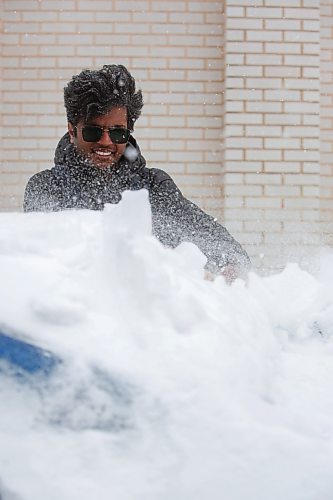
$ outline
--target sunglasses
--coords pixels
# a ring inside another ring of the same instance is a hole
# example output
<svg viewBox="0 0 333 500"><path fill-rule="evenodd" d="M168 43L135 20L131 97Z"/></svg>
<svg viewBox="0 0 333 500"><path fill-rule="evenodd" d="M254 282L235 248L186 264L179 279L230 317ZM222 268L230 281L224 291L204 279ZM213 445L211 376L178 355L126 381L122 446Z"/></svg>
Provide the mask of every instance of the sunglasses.
<svg viewBox="0 0 333 500"><path fill-rule="evenodd" d="M123 144L128 142L130 135L130 130L120 127L102 127L95 125L87 125L82 128L82 137L85 142L98 142L101 138L105 129L108 133L111 141L115 144Z"/></svg>

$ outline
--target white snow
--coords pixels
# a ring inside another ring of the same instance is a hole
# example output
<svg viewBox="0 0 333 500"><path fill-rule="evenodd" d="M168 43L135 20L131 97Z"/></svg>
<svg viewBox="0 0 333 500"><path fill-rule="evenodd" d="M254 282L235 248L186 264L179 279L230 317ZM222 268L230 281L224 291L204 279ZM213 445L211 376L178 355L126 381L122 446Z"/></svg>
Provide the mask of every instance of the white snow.
<svg viewBox="0 0 333 500"><path fill-rule="evenodd" d="M165 249L151 235L150 210L145 192L125 193L123 202L101 212L73 211L49 214L0 214L0 330L19 336L55 353L65 361L54 376L46 380L32 377L24 382L15 380L3 365L0 375L0 497L4 500L237 500L331 500L333 496L333 257L327 250L317 262L317 270L310 273L290 263L283 272L263 278L251 272L248 283L239 280L229 287L221 277L212 282L203 279L204 256L191 244L183 245L175 250Z"/></svg>

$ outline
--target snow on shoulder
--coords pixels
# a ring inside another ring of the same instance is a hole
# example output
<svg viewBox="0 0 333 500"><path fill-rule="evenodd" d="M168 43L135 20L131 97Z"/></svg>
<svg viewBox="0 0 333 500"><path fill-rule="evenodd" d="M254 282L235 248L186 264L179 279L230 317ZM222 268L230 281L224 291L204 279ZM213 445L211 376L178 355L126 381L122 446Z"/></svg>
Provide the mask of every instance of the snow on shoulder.
<svg viewBox="0 0 333 500"><path fill-rule="evenodd" d="M247 284L240 279L228 287L222 277L210 282L203 279L204 256L191 243L173 250L164 248L151 234L150 211L146 192L125 192L121 204L107 206L103 212L69 211L58 213L0 214L0 332L61 360L53 374L15 373L7 359L0 361L0 393L3 404L0 419L1 499L72 500L73 494L82 500L114 498L118 500L202 500L242 500L249 498L259 500L331 500L333 493L331 466L333 458L333 256L328 253L322 258L321 269L314 275L290 263L283 272L264 278L251 274Z"/></svg>

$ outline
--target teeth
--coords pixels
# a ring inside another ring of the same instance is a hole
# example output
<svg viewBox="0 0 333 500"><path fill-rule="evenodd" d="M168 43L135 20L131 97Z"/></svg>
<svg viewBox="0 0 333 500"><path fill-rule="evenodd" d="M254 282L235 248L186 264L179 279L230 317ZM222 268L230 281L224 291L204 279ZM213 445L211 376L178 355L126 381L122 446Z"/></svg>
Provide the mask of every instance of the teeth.
<svg viewBox="0 0 333 500"><path fill-rule="evenodd" d="M112 154L109 150L108 152L102 151L95 151L96 154L102 156L109 156Z"/></svg>

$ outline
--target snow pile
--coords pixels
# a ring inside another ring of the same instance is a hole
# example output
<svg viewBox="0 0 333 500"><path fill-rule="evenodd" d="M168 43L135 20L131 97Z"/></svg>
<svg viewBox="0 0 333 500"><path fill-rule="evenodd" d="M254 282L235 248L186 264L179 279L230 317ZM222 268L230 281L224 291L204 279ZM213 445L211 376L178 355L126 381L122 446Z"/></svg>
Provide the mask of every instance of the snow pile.
<svg viewBox="0 0 333 500"><path fill-rule="evenodd" d="M281 273L263 279L252 273L247 284L239 280L229 288L221 277L214 282L203 280L204 258L194 245L186 244L175 250L164 249L151 235L150 210L145 192L125 193L123 202L99 212L78 211L49 214L1 214L0 219L0 330L26 339L52 352L64 361L51 378L16 379L3 366L0 381L2 408L0 415L0 500L91 500L171 500L331 500L333 496L332 462L333 458L333 256L325 255L316 277L291 264Z"/></svg>

